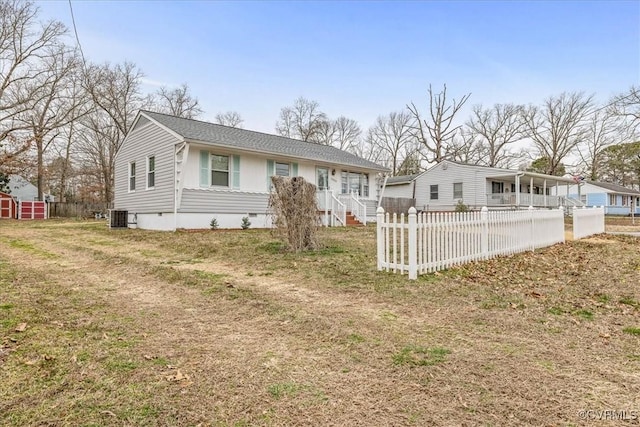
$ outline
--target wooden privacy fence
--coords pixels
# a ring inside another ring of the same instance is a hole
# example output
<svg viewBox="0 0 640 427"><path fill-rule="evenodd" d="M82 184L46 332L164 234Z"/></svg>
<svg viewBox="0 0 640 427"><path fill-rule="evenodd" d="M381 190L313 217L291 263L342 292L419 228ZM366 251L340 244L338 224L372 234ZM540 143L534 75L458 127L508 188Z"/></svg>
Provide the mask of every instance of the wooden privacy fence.
<svg viewBox="0 0 640 427"><path fill-rule="evenodd" d="M490 211L484 206L480 212L417 213L414 207L410 208L407 216L394 214L390 216L381 206L377 211L377 249L378 269L403 273L407 272L410 279L417 279L417 275L440 270L473 261L487 259L501 255L508 255L564 242L564 213L562 209L544 210L536 210L531 207L527 210L501 211Z"/></svg>
<svg viewBox="0 0 640 427"><path fill-rule="evenodd" d="M94 218L96 213L105 213L106 215L107 210L103 204L78 203L72 202L51 202L49 205L49 217L69 217Z"/></svg>
<svg viewBox="0 0 640 427"><path fill-rule="evenodd" d="M583 207L581 208L574 207L572 211L573 225L573 238L578 239L605 232L605 224L604 217L605 213L604 206L600 207L588 208Z"/></svg>

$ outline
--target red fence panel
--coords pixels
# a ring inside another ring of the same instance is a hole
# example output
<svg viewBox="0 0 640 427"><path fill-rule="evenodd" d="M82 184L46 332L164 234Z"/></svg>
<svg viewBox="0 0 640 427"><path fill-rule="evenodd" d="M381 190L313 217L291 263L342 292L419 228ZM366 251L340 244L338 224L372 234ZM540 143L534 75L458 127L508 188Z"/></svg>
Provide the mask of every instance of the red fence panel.
<svg viewBox="0 0 640 427"><path fill-rule="evenodd" d="M46 202L42 201L19 201L18 215L18 219L46 219L47 215L47 211Z"/></svg>

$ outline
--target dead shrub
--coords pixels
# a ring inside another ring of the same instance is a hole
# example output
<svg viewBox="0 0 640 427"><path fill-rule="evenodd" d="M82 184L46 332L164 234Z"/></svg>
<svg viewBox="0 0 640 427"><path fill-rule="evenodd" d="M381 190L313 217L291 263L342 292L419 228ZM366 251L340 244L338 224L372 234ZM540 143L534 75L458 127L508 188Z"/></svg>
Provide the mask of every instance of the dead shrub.
<svg viewBox="0 0 640 427"><path fill-rule="evenodd" d="M272 182L273 186L269 201L275 233L288 243L289 249L296 252L316 249L318 245L316 234L319 223L318 210L316 198L316 186L301 177L290 177L272 176Z"/></svg>

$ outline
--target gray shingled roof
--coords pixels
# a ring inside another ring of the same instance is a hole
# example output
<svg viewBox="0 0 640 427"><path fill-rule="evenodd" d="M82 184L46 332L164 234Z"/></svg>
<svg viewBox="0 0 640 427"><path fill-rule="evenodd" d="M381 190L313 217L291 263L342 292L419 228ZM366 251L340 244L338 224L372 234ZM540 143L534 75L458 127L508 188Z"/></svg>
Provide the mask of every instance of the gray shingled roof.
<svg viewBox="0 0 640 427"><path fill-rule="evenodd" d="M409 183L415 179L418 175L419 174L414 174L412 175L405 175L390 177L387 180L387 185L394 185L405 184Z"/></svg>
<svg viewBox="0 0 640 427"><path fill-rule="evenodd" d="M180 135L187 140L246 150L309 160L320 161L336 164L386 172L387 168L331 146L326 146L264 133L236 128L190 119L186 119L149 111L141 111L141 113Z"/></svg>
<svg viewBox="0 0 640 427"><path fill-rule="evenodd" d="M587 181L590 184L612 191L618 193L627 194L631 194L640 195L640 191L628 188L617 184L601 182Z"/></svg>

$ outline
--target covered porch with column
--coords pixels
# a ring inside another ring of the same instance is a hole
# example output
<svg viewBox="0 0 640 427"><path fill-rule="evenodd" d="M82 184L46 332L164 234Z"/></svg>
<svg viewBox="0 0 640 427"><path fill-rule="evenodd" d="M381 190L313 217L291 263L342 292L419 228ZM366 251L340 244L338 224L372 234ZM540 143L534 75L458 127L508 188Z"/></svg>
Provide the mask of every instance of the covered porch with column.
<svg viewBox="0 0 640 427"><path fill-rule="evenodd" d="M487 206L492 207L527 207L531 206L541 208L555 208L567 205L567 199L562 196L553 195L553 193L558 194L558 187L562 185L570 186L575 183L573 179L524 171L522 172L516 172L512 175L504 176L487 177ZM576 201L571 200L570 206L574 206Z"/></svg>

